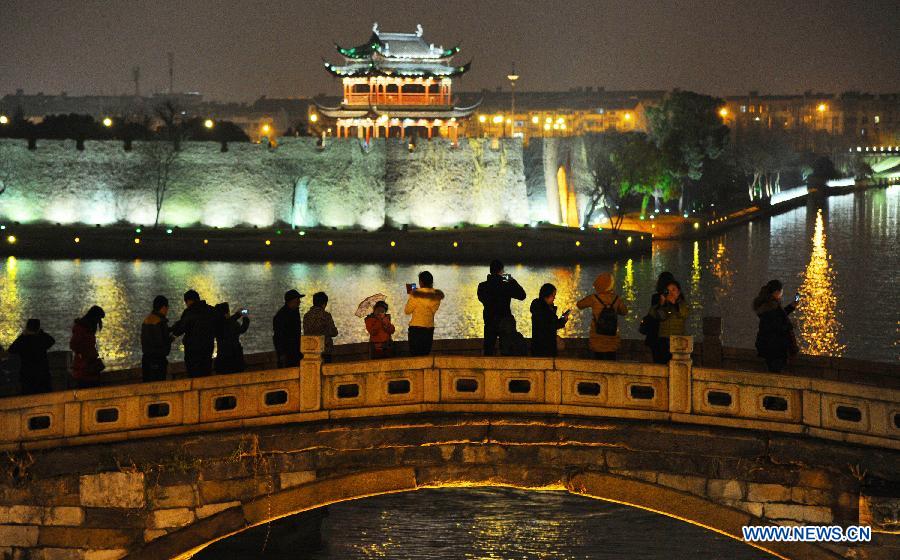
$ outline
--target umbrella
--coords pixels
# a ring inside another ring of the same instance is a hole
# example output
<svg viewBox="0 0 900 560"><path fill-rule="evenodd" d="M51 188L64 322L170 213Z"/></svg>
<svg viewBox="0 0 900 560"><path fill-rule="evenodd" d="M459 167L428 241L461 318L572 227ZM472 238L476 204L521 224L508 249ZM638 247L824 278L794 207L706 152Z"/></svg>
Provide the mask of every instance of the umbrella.
<svg viewBox="0 0 900 560"><path fill-rule="evenodd" d="M370 314L374 306L378 301L382 301L386 299L385 294L377 293L364 299L359 305L355 313L356 316L362 318Z"/></svg>

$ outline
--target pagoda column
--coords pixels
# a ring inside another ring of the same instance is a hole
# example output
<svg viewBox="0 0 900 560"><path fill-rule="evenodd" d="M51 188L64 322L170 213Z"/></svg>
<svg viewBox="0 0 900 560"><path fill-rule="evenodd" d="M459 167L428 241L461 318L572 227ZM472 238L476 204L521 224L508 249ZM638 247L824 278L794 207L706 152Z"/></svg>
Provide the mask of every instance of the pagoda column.
<svg viewBox="0 0 900 560"><path fill-rule="evenodd" d="M432 137L433 126L432 125L428 125L427 128L427 138L430 140Z"/></svg>

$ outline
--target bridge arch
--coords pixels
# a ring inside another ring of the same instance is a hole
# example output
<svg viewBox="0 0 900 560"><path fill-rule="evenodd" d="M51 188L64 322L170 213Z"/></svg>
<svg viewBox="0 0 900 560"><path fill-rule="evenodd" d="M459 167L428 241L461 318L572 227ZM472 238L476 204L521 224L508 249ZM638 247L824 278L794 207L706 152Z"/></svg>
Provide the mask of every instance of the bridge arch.
<svg viewBox="0 0 900 560"><path fill-rule="evenodd" d="M189 558L210 544L250 528L296 514L340 502L394 493L410 492L428 488L500 486L532 491L559 490L595 499L619 503L675 518L738 540L743 525L768 525L767 521L722 502L722 498L710 498L652 481L663 474L670 483L692 479L678 474L616 469L593 470L586 464L603 456L602 446L562 446L544 442L513 441L504 437L494 441L475 441L448 443L442 437L428 438L415 444L404 436L405 443L386 454L388 448L378 445L357 452L353 462L357 467L348 469L336 466L336 473L244 500L211 516L196 521L147 543L129 554L127 559ZM779 558L798 559L836 559L844 557L821 546L805 543L758 543L757 547ZM510 426L523 434L530 429L552 430L569 422L555 425L527 420L511 420ZM410 445L439 447L440 461L425 461L418 452L406 457ZM382 425L378 429L401 430L422 433L426 425L401 423L393 426ZM512 445L526 447L527 451L508 452ZM317 463L321 471L330 471L325 460ZM581 429L615 429L611 425ZM352 427L345 435L354 440ZM523 461L525 456L533 457L534 462Z"/></svg>

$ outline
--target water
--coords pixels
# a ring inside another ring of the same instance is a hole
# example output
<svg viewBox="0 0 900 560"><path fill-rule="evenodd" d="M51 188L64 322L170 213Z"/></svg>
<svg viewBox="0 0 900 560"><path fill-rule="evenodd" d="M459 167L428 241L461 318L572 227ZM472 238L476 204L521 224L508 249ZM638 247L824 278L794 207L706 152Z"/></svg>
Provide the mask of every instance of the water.
<svg viewBox="0 0 900 560"><path fill-rule="evenodd" d="M529 492L504 488L474 488L470 489L435 489L376 497L329 506L321 531L322 545L317 551L314 546L295 544L285 553L267 546L265 556L260 551L265 540L263 527L237 551L234 542L224 541L197 555L197 560L212 560L225 557L235 560L265 559L272 560L358 560L379 558L413 560L450 559L483 560L607 560L629 558L652 560L682 560L704 558L728 558L734 560L766 560L775 558L769 554L732 539L675 519L631 507L558 492Z"/></svg>
<svg viewBox="0 0 900 560"><path fill-rule="evenodd" d="M802 207L774 217L753 222L699 242L656 242L652 255L610 262L568 266L506 266L529 293L529 301L513 305L518 324L526 335L531 331L527 305L545 281L558 287L557 305L562 312L591 291L591 282L600 271L611 270L630 313L621 325L623 337L638 337L637 326L646 309L657 273L666 269L676 274L694 307L689 323L690 333L699 335L701 316L725 317L724 343L733 346L752 348L757 323L749 305L761 285L773 277L784 281L788 298L798 289L806 296L796 315L803 352L892 362L900 357L900 299L895 276L900 267L900 189L895 188L829 198L821 209ZM110 368L138 365L140 324L156 294L166 294L173 303L173 319L182 310L180 296L187 287L195 287L208 302L230 301L232 308L248 307L253 322L243 341L247 353L271 350L271 319L287 289L295 287L307 294L305 309L315 291L326 291L330 297L329 308L341 333L336 343L366 341L364 322L353 314L361 299L378 292L386 294L395 322L404 327L405 283L415 281L417 272L425 267L435 275L436 286L447 294L437 317L436 338L478 337L481 333L481 307L475 296L476 284L485 278L486 266L448 265L175 262L90 260L33 260L10 257L0 260L0 344L9 345L29 317L40 317L46 331L57 337L57 348L65 348L73 319L95 303L108 312L99 340L103 357ZM588 312L575 312L564 335L585 337L591 325ZM400 328L398 336L405 339L405 328ZM182 358L178 348L171 359Z"/></svg>
<svg viewBox="0 0 900 560"><path fill-rule="evenodd" d="M799 288L806 296L796 316L804 352L894 362L900 354L900 298L895 275L900 269L900 188L829 198L821 209L806 207L744 225L704 241L655 243L653 255L578 266L507 266L532 298L548 280L557 286L560 311L590 292L593 279L600 271L611 270L630 313L622 325L623 337L635 337L659 271L674 271L694 306L688 328L699 335L701 316L725 316L725 344L752 348L757 323L749 305L761 285L773 277L784 280L789 295ZM271 349L271 318L287 289L297 287L308 295L323 289L330 297L329 308L341 333L337 343L365 341L364 323L353 315L358 302L377 291L386 294L397 324L406 298L404 287L423 268L430 269L447 296L437 317L437 338L479 337L481 330L481 308L474 290L486 273L485 267L441 265L173 262L90 260L34 260L9 258L0 260L0 344L8 345L29 317L41 317L45 329L57 338L57 348L65 348L72 319L96 302L108 311L100 337L101 354L111 367L133 366L139 362L139 328L155 294L168 294L176 314L181 311L180 294L191 286L210 302L229 301L233 308L249 307L253 324L243 340L248 353ZM333 505L324 527L325 549L291 559L325 560L364 558L693 558L765 558L764 553L699 528L637 509L555 493L527 493L493 489L432 491L381 497ZM590 327L587 313L576 313L564 333L568 336L586 336ZM520 328L529 333L528 301L514 306Z"/></svg>

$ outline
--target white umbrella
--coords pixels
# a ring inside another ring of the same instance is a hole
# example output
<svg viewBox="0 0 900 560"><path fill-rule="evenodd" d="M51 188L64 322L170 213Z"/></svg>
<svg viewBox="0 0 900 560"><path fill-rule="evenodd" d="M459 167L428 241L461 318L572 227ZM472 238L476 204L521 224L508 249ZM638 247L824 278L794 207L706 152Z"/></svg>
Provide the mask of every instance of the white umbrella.
<svg viewBox="0 0 900 560"><path fill-rule="evenodd" d="M360 303L355 313L356 317L363 318L371 313L374 306L378 301L384 301L386 298L385 294L377 293L366 298Z"/></svg>

